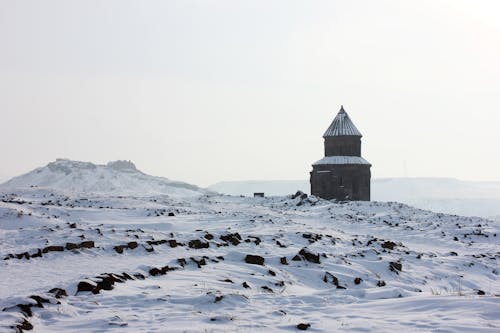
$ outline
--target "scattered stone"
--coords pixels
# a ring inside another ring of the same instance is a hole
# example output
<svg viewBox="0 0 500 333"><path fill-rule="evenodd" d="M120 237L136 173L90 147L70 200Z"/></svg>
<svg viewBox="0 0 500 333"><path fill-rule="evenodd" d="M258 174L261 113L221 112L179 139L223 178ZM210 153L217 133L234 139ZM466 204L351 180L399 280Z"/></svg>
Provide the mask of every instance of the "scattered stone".
<svg viewBox="0 0 500 333"><path fill-rule="evenodd" d="M284 265L288 265L287 258L285 257L281 257L280 259L280 263Z"/></svg>
<svg viewBox="0 0 500 333"><path fill-rule="evenodd" d="M260 237L254 236L248 236L248 238L244 241L247 242L252 242L252 241L257 245L259 245L262 241Z"/></svg>
<svg viewBox="0 0 500 333"><path fill-rule="evenodd" d="M117 253L122 254L124 249L125 248L128 246L124 245L117 245L119 246L114 246L114 249Z"/></svg>
<svg viewBox="0 0 500 333"><path fill-rule="evenodd" d="M125 272L123 272L122 275L125 280L134 280L134 278L132 276ZM116 275L114 274L110 274L114 276ZM118 282L123 282L121 281L115 281Z"/></svg>
<svg viewBox="0 0 500 333"><path fill-rule="evenodd" d="M235 246L239 244L240 243L242 239L239 233L230 233L228 234L219 236L222 241L228 242Z"/></svg>
<svg viewBox="0 0 500 333"><path fill-rule="evenodd" d="M77 294L78 292L82 292L89 291L95 293L95 294L99 292L96 288L97 288L97 283L89 280L87 281L80 281L77 287ZM93 292L96 291L98 292Z"/></svg>
<svg viewBox="0 0 500 333"><path fill-rule="evenodd" d="M296 325L297 329L302 330L306 330L310 327L312 326L308 323L300 323Z"/></svg>
<svg viewBox="0 0 500 333"><path fill-rule="evenodd" d="M47 246L49 247L45 247L42 251L43 253L54 252L64 251L64 247L62 246Z"/></svg>
<svg viewBox="0 0 500 333"><path fill-rule="evenodd" d="M98 288L95 289L104 290L111 290L115 287L113 287L114 283L114 279L110 276L101 276L103 277L99 277L100 281L96 281Z"/></svg>
<svg viewBox="0 0 500 333"><path fill-rule="evenodd" d="M323 280L325 283L329 283L330 282L338 288L340 287L339 281L337 277L332 274L328 272L325 272L325 274L323 278Z"/></svg>
<svg viewBox="0 0 500 333"><path fill-rule="evenodd" d="M478 290L477 293L477 295L485 295L485 292L482 290Z"/></svg>
<svg viewBox="0 0 500 333"><path fill-rule="evenodd" d="M28 252L24 252L24 253L17 254L15 255L17 259L20 259L25 258L29 260L30 258L30 256Z"/></svg>
<svg viewBox="0 0 500 333"><path fill-rule="evenodd" d="M306 248L302 248L299 252L299 254L303 256L306 260L310 262L319 264L320 262L320 255L316 253L311 252L310 250Z"/></svg>
<svg viewBox="0 0 500 333"><path fill-rule="evenodd" d="M173 240L168 240L169 246L172 248L174 248L178 246L179 245L175 239L171 239Z"/></svg>
<svg viewBox="0 0 500 333"><path fill-rule="evenodd" d="M402 269L402 264L398 262L390 262L389 265L389 269L394 272L399 271L403 270Z"/></svg>
<svg viewBox="0 0 500 333"><path fill-rule="evenodd" d="M168 266L166 266L159 268L154 267L149 270L149 274L152 276L164 275L168 273L167 272L176 270L178 268L174 267L171 267L167 265Z"/></svg>
<svg viewBox="0 0 500 333"><path fill-rule="evenodd" d="M63 297L67 297L68 296L67 291L61 288L51 288L53 289L49 290L49 293L53 294L56 299L59 299Z"/></svg>
<svg viewBox="0 0 500 333"><path fill-rule="evenodd" d="M207 242L202 241L198 239L195 239L190 241L189 242L188 244L189 248L199 249L204 248L209 248L209 243Z"/></svg>
<svg viewBox="0 0 500 333"><path fill-rule="evenodd" d="M76 223L72 223L68 226L71 228L76 228L77 226L77 224Z"/></svg>
<svg viewBox="0 0 500 333"><path fill-rule="evenodd" d="M397 245L395 242L389 241L385 241L385 242L381 244L381 247L385 249L393 250Z"/></svg>
<svg viewBox="0 0 500 333"><path fill-rule="evenodd" d="M268 270L268 273L272 276L276 276L276 273L274 271L270 270Z"/></svg>
<svg viewBox="0 0 500 333"><path fill-rule="evenodd" d="M295 261L300 261L303 259L298 255L296 255L290 260Z"/></svg>
<svg viewBox="0 0 500 333"><path fill-rule="evenodd" d="M32 317L33 315L32 309L31 308L33 304L18 304L16 305L24 315L28 317Z"/></svg>
<svg viewBox="0 0 500 333"><path fill-rule="evenodd" d="M134 249L138 247L138 243L136 241L132 241L127 244L127 245L129 249Z"/></svg>
<svg viewBox="0 0 500 333"><path fill-rule="evenodd" d="M377 282L377 286L380 287L386 286L386 282L382 280L380 280Z"/></svg>
<svg viewBox="0 0 500 333"><path fill-rule="evenodd" d="M276 240L276 244L281 248L286 248L287 246L283 244L278 240Z"/></svg>
<svg viewBox="0 0 500 333"><path fill-rule="evenodd" d="M80 243L80 248L94 248L95 244L94 245L94 241L84 241Z"/></svg>
<svg viewBox="0 0 500 333"><path fill-rule="evenodd" d="M32 258L41 257L42 257L42 251L41 249L37 249L37 252L31 255Z"/></svg>
<svg viewBox="0 0 500 333"><path fill-rule="evenodd" d="M145 242L149 245L159 245L163 244L167 242L167 240L150 240Z"/></svg>
<svg viewBox="0 0 500 333"><path fill-rule="evenodd" d="M243 282L242 285L244 288L251 288L248 284L247 282Z"/></svg>
<svg viewBox="0 0 500 333"><path fill-rule="evenodd" d="M65 249L66 248L68 250L78 249L79 247L79 245L75 243L66 243Z"/></svg>
<svg viewBox="0 0 500 333"><path fill-rule="evenodd" d="M22 333L24 329L25 330L31 330L33 329L33 325L28 321L26 320L28 319L23 318L21 322L17 326L16 324L17 332L18 332Z"/></svg>
<svg viewBox="0 0 500 333"><path fill-rule="evenodd" d="M270 288L267 286L261 286L261 290L262 289L269 292L273 293L274 291Z"/></svg>
<svg viewBox="0 0 500 333"><path fill-rule="evenodd" d="M204 236L205 239L210 240L214 239L214 236L212 234L208 233Z"/></svg>
<svg viewBox="0 0 500 333"><path fill-rule="evenodd" d="M303 233L302 236L303 238L308 239L311 244L323 238L321 234L309 233Z"/></svg>
<svg viewBox="0 0 500 333"><path fill-rule="evenodd" d="M207 264L205 258L198 259L193 257L190 258L190 259L197 264L198 268L202 268L200 267L203 266Z"/></svg>
<svg viewBox="0 0 500 333"><path fill-rule="evenodd" d="M362 278L358 277L357 276L354 280L354 282L357 286L358 285L363 281Z"/></svg>
<svg viewBox="0 0 500 333"><path fill-rule="evenodd" d="M216 296L214 302L215 303L219 302L225 297L222 295L218 296Z"/></svg>
<svg viewBox="0 0 500 333"><path fill-rule="evenodd" d="M172 217L176 215L172 212L169 212L168 215L170 217Z"/></svg>
<svg viewBox="0 0 500 333"><path fill-rule="evenodd" d="M249 264L264 265L265 260L263 257L256 255L246 255L245 260L245 262Z"/></svg>
<svg viewBox="0 0 500 333"><path fill-rule="evenodd" d="M283 287L285 284L286 283L282 280L281 280L277 282L276 281L274 285L276 286Z"/></svg>
<svg viewBox="0 0 500 333"><path fill-rule="evenodd" d="M38 295L33 295L29 297L37 302L37 307L43 308L43 303L47 303L51 302L47 299Z"/></svg>

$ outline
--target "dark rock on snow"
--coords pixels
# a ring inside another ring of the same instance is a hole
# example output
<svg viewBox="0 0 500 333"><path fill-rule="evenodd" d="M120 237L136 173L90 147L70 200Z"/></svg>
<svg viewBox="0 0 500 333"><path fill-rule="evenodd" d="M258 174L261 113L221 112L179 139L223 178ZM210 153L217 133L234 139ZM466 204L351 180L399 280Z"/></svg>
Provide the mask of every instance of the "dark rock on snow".
<svg viewBox="0 0 500 333"><path fill-rule="evenodd" d="M395 242L390 241L386 241L380 245L382 246L380 247L387 249L393 250L397 245Z"/></svg>
<svg viewBox="0 0 500 333"><path fill-rule="evenodd" d="M64 247L62 246L46 246L42 251L43 253L54 252L64 251Z"/></svg>
<svg viewBox="0 0 500 333"><path fill-rule="evenodd" d="M189 241L188 245L190 248L199 249L204 248L208 248L210 243L202 241L198 239L194 239L194 240Z"/></svg>
<svg viewBox="0 0 500 333"><path fill-rule="evenodd" d="M297 325L297 329L302 330L307 330L311 325L308 323L300 323Z"/></svg>
<svg viewBox="0 0 500 333"><path fill-rule="evenodd" d="M80 243L80 248L94 248L95 246L94 241L84 241Z"/></svg>
<svg viewBox="0 0 500 333"><path fill-rule="evenodd" d="M220 239L226 242L228 242L235 246L239 244L240 243L242 239L239 233L229 233L231 234L222 235L221 234Z"/></svg>
<svg viewBox="0 0 500 333"><path fill-rule="evenodd" d="M80 292L91 291L89 292L97 293L100 291L96 290L98 284L92 281L80 281L77 287L77 293ZM97 292L94 292L95 291Z"/></svg>
<svg viewBox="0 0 500 333"><path fill-rule="evenodd" d="M68 296L66 290L65 290L61 288L51 288L53 289L49 290L49 293L53 294L55 298L59 299L60 298Z"/></svg>
<svg viewBox="0 0 500 333"><path fill-rule="evenodd" d="M310 250L306 248L302 248L299 252L299 254L303 256L307 261L314 263L320 263L320 258L319 254L311 252Z"/></svg>
<svg viewBox="0 0 500 333"><path fill-rule="evenodd" d="M389 269L394 272L399 271L403 270L402 269L402 264L398 262L390 262L389 265Z"/></svg>
<svg viewBox="0 0 500 333"><path fill-rule="evenodd" d="M245 260L245 262L249 264L264 265L265 260L263 257L256 255L246 255Z"/></svg>

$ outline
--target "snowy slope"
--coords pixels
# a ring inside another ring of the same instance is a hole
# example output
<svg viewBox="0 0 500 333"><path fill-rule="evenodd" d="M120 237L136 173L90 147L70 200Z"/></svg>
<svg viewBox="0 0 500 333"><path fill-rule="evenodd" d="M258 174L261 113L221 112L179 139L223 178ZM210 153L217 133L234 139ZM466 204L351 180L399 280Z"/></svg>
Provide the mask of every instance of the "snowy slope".
<svg viewBox="0 0 500 333"><path fill-rule="evenodd" d="M243 198L211 194L188 198L157 196L144 197L60 192L46 189L30 188L0 196L0 257L0 305L0 331L13 332L14 327L33 327L35 332L283 332L295 332L299 326L313 332L345 331L349 332L428 331L451 332L498 332L500 328L500 289L498 263L500 256L500 224L494 221L432 213L397 203L366 202L334 203L310 197Z"/></svg>
<svg viewBox="0 0 500 333"><path fill-rule="evenodd" d="M119 195L134 195L138 196L160 194L164 194L172 196L197 196L207 192L196 186L181 182L172 181L166 178L147 175L138 170L132 162L126 161L118 161L110 162L106 165L98 165L88 162L75 161L64 159L59 159L43 167L38 168L28 173L14 178L0 185L0 190L6 191L10 189L35 187L48 188L60 190Z"/></svg>
<svg viewBox="0 0 500 333"><path fill-rule="evenodd" d="M387 178L383 179L373 179L371 185L371 196L374 201L393 201L400 202L420 208L444 213L471 216L476 216L500 219L500 182L481 182L465 181L449 178ZM211 190L226 194L252 196L254 192L264 192L268 195L287 195L299 190L309 194L310 186L307 180L291 180L289 181L246 181L220 182L209 187Z"/></svg>

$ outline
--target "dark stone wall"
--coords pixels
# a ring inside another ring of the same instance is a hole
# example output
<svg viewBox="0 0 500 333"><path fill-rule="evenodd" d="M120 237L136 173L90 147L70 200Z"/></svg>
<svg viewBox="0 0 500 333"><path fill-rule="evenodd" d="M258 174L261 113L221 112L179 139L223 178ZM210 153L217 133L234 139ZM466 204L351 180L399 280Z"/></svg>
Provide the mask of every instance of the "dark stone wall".
<svg viewBox="0 0 500 333"><path fill-rule="evenodd" d="M333 199L342 200L351 200L370 201L370 177L371 179L370 165L359 165L349 164L347 165L317 165L313 166L313 170L310 174L311 194L329 200Z"/></svg>
<svg viewBox="0 0 500 333"><path fill-rule="evenodd" d="M357 136L335 136L333 137L325 137L324 140L325 156L361 156L361 137Z"/></svg>

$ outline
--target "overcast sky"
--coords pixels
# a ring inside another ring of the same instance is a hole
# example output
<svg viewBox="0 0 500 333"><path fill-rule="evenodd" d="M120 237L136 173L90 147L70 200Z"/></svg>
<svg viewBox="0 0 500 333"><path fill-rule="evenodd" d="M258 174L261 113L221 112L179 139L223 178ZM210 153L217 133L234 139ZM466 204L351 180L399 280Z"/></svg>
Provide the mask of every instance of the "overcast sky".
<svg viewBox="0 0 500 333"><path fill-rule="evenodd" d="M144 172L205 186L224 180L304 179L309 177L311 164L323 156L323 134L342 104L363 135L362 155L372 163L372 177L454 177L466 180L500 180L500 0L341 1L239 1L235 0L165 1L86 0L34 1L0 0L0 178L21 174L61 157L100 163L118 159L132 160Z"/></svg>

